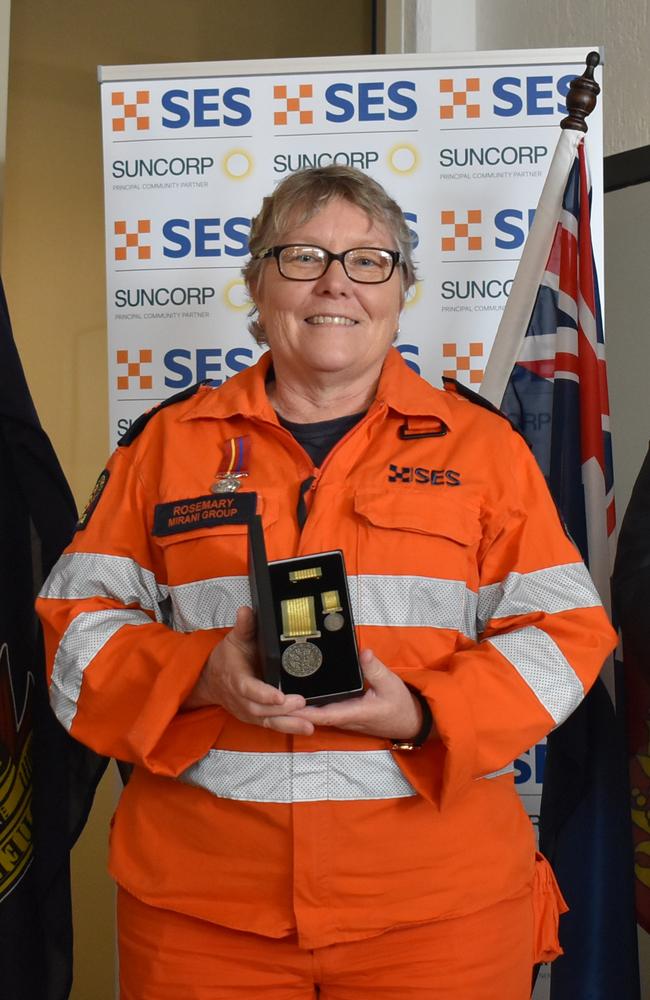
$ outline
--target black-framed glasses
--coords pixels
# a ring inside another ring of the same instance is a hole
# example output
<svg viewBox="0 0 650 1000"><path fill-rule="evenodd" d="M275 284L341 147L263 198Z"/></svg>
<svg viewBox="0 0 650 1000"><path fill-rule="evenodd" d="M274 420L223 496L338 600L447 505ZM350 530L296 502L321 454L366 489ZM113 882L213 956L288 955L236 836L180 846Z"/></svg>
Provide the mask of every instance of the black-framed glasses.
<svg viewBox="0 0 650 1000"><path fill-rule="evenodd" d="M339 253L333 253L321 247L312 245L291 244L276 246L263 250L257 255L257 259L275 258L281 275L289 280L304 281L316 280L324 275L333 261L339 261L349 279L355 282L373 284L382 283L389 280L396 266L403 263L400 251L374 247L355 247Z"/></svg>

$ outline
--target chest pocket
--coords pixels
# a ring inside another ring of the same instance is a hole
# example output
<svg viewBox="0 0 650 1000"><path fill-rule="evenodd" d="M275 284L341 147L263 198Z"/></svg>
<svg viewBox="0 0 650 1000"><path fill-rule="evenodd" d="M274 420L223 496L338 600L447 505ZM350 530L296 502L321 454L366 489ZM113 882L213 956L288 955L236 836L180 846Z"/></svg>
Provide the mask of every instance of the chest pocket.
<svg viewBox="0 0 650 1000"><path fill-rule="evenodd" d="M187 632L202 629L229 628L234 625L237 608L245 604L250 605L251 599L248 577L248 525L217 523L209 527L201 527L171 535L154 538L163 559L165 576L169 589L168 619L172 627L179 631ZM264 493L257 496L257 513L261 514L265 530L277 521L279 516L279 496Z"/></svg>
<svg viewBox="0 0 650 1000"><path fill-rule="evenodd" d="M358 522L357 576L353 585L357 624L370 626L383 625L399 629L398 649L394 652L407 662L410 646L415 661L422 654L418 649L420 640L413 639L412 627L443 629L450 635L462 633L473 639L476 633L476 594L478 586L477 550L481 537L479 509L460 499L427 491L411 491L396 495L385 490L360 492L355 496L354 506Z"/></svg>
<svg viewBox="0 0 650 1000"><path fill-rule="evenodd" d="M354 508L359 521L358 542L358 565L361 572L381 572L402 575L438 576L470 583L477 580L476 555L481 535L481 526L478 506L473 506L463 499L435 493L431 490L390 492L384 490L360 491L354 498Z"/></svg>

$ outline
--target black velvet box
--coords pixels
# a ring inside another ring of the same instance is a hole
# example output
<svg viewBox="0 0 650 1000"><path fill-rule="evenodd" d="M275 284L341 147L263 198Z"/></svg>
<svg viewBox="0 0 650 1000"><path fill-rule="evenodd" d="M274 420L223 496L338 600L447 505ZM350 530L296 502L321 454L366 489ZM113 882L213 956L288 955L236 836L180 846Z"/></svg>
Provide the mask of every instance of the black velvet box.
<svg viewBox="0 0 650 1000"><path fill-rule="evenodd" d="M254 609L257 621L257 642L264 680L287 693L300 693L310 703L324 703L361 695L363 691L363 678L359 663L343 556L339 550L271 562L267 561L261 519L257 514L249 524L249 576Z"/></svg>

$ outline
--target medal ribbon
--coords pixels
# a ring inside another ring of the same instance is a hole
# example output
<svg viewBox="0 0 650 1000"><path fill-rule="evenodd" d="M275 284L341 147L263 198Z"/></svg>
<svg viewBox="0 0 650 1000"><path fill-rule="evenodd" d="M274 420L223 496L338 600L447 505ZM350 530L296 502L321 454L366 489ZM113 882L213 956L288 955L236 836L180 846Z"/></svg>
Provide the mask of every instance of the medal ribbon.
<svg viewBox="0 0 650 1000"><path fill-rule="evenodd" d="M281 601L281 608L283 631L282 640L295 639L306 637L316 637L320 635L316 627L316 618L314 596L308 596Z"/></svg>
<svg viewBox="0 0 650 1000"><path fill-rule="evenodd" d="M340 600L340 596L337 590L333 590L321 593L322 609L325 614L342 611Z"/></svg>
<svg viewBox="0 0 650 1000"><path fill-rule="evenodd" d="M244 476L248 474L246 471L249 463L250 451L250 438L247 434L246 436L234 437L225 441L223 447L223 454L222 461L217 473L218 476Z"/></svg>

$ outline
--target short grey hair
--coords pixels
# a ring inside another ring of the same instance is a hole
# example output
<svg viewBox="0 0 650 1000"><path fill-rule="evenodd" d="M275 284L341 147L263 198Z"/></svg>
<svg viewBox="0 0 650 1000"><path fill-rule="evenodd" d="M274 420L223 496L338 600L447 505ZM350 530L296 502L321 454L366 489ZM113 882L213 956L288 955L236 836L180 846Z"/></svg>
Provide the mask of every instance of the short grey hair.
<svg viewBox="0 0 650 1000"><path fill-rule="evenodd" d="M264 198L260 212L253 220L249 241L250 258L242 270L249 297L254 301L254 290L260 277L265 261L258 256L261 251L278 243L289 229L304 224L334 199L340 198L363 210L371 222L383 224L391 235L402 258L400 268L403 296L413 286L417 278L412 255L413 237L400 208L379 183L362 171L351 167L336 165L306 169L291 174L280 183L272 194ZM249 329L256 341L261 344L265 342L264 332L257 319L257 309L253 305Z"/></svg>

